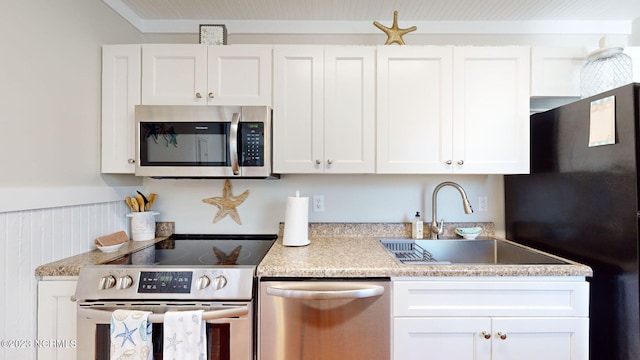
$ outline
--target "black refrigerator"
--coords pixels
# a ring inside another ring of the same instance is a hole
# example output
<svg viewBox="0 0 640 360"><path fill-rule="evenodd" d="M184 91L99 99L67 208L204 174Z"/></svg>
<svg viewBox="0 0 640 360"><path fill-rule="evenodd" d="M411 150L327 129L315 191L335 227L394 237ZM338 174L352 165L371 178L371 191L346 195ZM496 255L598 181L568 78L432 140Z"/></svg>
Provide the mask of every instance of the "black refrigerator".
<svg viewBox="0 0 640 360"><path fill-rule="evenodd" d="M640 360L639 259L639 209L640 189L638 181L638 158L640 154L639 112L640 106L640 84L630 84L544 112L532 115L530 120L531 140L531 172L527 175L509 175L504 178L506 235L508 239L569 258L592 267L594 274L590 281L590 359ZM603 135L603 129L614 129L608 137Z"/></svg>

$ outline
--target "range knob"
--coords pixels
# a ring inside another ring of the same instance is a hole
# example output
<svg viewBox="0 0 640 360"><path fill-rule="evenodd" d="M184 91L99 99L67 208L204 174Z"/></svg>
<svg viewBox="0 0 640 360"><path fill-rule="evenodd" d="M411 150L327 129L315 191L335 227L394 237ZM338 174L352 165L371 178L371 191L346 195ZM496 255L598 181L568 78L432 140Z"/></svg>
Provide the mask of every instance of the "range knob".
<svg viewBox="0 0 640 360"><path fill-rule="evenodd" d="M112 275L107 275L109 276L105 276L100 279L99 288L100 290L104 290L109 289L114 287L116 283L116 278Z"/></svg>
<svg viewBox="0 0 640 360"><path fill-rule="evenodd" d="M196 286L197 289L200 290L204 289L210 285L211 281L209 277L205 275L202 275L197 279Z"/></svg>
<svg viewBox="0 0 640 360"><path fill-rule="evenodd" d="M120 289L126 289L132 286L133 282L132 276L126 275L124 276L123 276L118 279L117 288Z"/></svg>
<svg viewBox="0 0 640 360"><path fill-rule="evenodd" d="M227 284L227 280L225 276L221 275L220 275L216 277L214 281L214 286L215 290L219 290L226 286Z"/></svg>

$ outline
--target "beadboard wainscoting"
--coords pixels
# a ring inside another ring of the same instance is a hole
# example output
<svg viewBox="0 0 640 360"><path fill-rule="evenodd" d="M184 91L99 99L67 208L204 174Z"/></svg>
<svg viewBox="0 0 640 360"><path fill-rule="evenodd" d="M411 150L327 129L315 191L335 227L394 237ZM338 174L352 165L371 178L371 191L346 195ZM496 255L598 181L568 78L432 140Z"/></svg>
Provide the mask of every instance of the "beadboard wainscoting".
<svg viewBox="0 0 640 360"><path fill-rule="evenodd" d="M127 209L123 200L99 203L0 213L0 241L1 253L0 288L5 289L0 297L0 340L35 340L37 336L36 320L37 308L37 280L33 272L37 266L94 249L93 239L101 235L123 230L128 232ZM36 359L36 349L33 347L0 349L0 359Z"/></svg>

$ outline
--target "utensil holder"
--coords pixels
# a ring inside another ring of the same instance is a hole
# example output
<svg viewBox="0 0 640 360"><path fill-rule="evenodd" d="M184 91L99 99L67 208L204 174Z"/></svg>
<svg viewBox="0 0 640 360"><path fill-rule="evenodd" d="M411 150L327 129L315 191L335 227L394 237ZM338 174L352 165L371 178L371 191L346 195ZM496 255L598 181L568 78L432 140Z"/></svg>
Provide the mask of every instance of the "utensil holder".
<svg viewBox="0 0 640 360"><path fill-rule="evenodd" d="M131 234L132 240L136 241L140 241L151 240L155 238L156 224L155 220L155 216L160 213L152 211L148 211L146 212L136 212L128 213L126 216L131 218Z"/></svg>

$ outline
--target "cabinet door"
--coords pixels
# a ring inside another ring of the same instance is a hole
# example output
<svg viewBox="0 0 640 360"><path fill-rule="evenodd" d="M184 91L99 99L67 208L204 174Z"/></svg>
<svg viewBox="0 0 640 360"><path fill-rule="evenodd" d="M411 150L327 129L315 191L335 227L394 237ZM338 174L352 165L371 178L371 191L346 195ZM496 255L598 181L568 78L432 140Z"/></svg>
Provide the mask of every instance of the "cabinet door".
<svg viewBox="0 0 640 360"><path fill-rule="evenodd" d="M505 174L529 173L529 128L530 52L528 47L460 47L454 49L454 92L455 106L453 112L454 125L453 150L453 168L456 173L488 174L492 173Z"/></svg>
<svg viewBox="0 0 640 360"><path fill-rule="evenodd" d="M135 105L140 105L140 84L141 72L140 68L141 50L139 45L105 45L102 50L102 128L101 132L102 142L101 158L102 156L101 169L102 173L112 173L133 174L135 170L135 133L134 129L135 117Z"/></svg>
<svg viewBox="0 0 640 360"><path fill-rule="evenodd" d="M272 46L263 45L233 45L229 46L208 46L208 88L207 97L209 105L271 105Z"/></svg>
<svg viewBox="0 0 640 360"><path fill-rule="evenodd" d="M149 105L207 105L207 45L177 44L144 44L142 48L142 104Z"/></svg>
<svg viewBox="0 0 640 360"><path fill-rule="evenodd" d="M493 354L492 360L510 360L514 359L523 360L588 360L589 338L589 318L551 318L493 318L492 350Z"/></svg>
<svg viewBox="0 0 640 360"><path fill-rule="evenodd" d="M377 173L436 173L451 172L451 167L443 166L443 161L451 159L452 115L452 56L453 52L452 47L436 47L432 46L402 47L383 46L377 48Z"/></svg>
<svg viewBox="0 0 640 360"><path fill-rule="evenodd" d="M581 97L580 78L581 70L586 61L588 53L587 48L538 47L531 48L531 97Z"/></svg>
<svg viewBox="0 0 640 360"><path fill-rule="evenodd" d="M77 281L58 280L56 281L38 281L38 289L37 338L41 340L55 340L66 346L38 347L38 359L42 360L55 359L67 359L71 360L76 359L76 348L73 342L77 341L76 320L76 303L70 299L75 293Z"/></svg>
<svg viewBox="0 0 640 360"><path fill-rule="evenodd" d="M287 173L323 173L323 143L324 139L323 128L323 48L319 46L275 46L274 51L274 90L273 143L273 160L274 172L282 174Z"/></svg>
<svg viewBox="0 0 640 360"><path fill-rule="evenodd" d="M324 161L325 173L375 173L375 47L366 47L337 46L324 48Z"/></svg>
<svg viewBox="0 0 640 360"><path fill-rule="evenodd" d="M491 360L491 320L487 318L454 318L438 317L436 318L395 318L394 323L393 359L400 360L416 360L420 359L439 360ZM489 336L488 340L485 336Z"/></svg>

